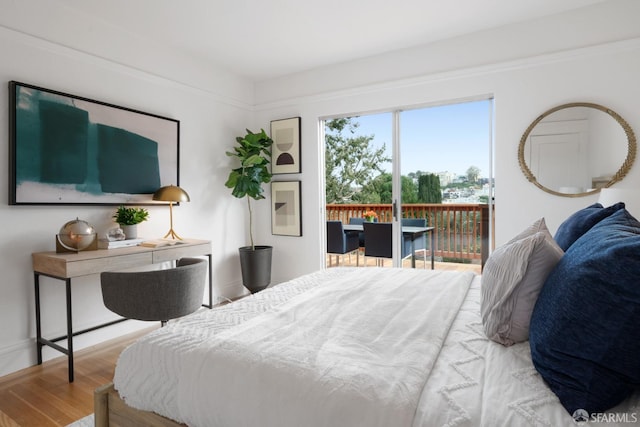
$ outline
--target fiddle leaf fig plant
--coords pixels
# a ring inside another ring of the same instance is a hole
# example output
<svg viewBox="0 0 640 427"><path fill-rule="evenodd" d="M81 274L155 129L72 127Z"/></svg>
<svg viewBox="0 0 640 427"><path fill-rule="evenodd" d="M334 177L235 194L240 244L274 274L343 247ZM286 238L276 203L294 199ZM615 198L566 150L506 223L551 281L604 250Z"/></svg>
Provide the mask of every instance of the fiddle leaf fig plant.
<svg viewBox="0 0 640 427"><path fill-rule="evenodd" d="M263 191L264 191L263 185L270 182L272 176L268 167L271 157L271 148L273 141L262 128L259 133L254 133L246 128L246 135L241 137L236 137L237 144L234 148L234 151L226 151L227 156L239 158L240 166L231 170L225 186L232 189L232 195L237 198L241 198L246 197L249 211L249 232L252 249L255 249L253 237L253 223L252 216L251 199L257 200L264 199Z"/></svg>

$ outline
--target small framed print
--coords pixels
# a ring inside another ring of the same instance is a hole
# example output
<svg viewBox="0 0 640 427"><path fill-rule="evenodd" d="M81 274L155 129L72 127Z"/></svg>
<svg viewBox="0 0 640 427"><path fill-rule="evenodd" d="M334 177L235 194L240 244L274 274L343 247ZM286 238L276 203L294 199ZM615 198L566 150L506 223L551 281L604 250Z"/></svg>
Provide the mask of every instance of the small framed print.
<svg viewBox="0 0 640 427"><path fill-rule="evenodd" d="M271 121L271 137L274 141L272 147L272 174L301 173L300 154L301 128L301 117L295 117L293 118Z"/></svg>
<svg viewBox="0 0 640 427"><path fill-rule="evenodd" d="M302 236L301 217L301 200L300 196L301 190L301 181L279 181L271 183L272 207L272 235Z"/></svg>

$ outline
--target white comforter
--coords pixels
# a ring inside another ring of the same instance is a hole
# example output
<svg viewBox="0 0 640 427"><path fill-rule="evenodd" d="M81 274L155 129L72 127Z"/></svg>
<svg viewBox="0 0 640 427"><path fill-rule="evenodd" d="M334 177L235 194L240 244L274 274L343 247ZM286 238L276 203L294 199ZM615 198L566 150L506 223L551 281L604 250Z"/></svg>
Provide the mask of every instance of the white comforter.
<svg viewBox="0 0 640 427"><path fill-rule="evenodd" d="M186 369L180 381L178 402L180 418L191 426L261 426L266 427L361 426L365 427L411 426L424 385L471 283L473 274L455 275L443 273L429 276L427 283L421 270L412 270L400 276L393 270L362 269L302 295L272 311L225 332L191 352L185 358Z"/></svg>
<svg viewBox="0 0 640 427"><path fill-rule="evenodd" d="M229 427L274 425L379 426L447 427L568 426L576 425L533 368L527 342L507 348L488 340L483 334L479 312L479 276L475 276L470 289L466 291L470 276L458 273L374 268L334 268L304 276L214 310L203 310L149 334L121 353L113 383L128 405L194 425ZM618 417L618 422L588 425L623 426L640 417L640 395L636 394L606 415ZM292 329L293 320L307 324L305 331ZM254 340L259 347L247 346Z"/></svg>

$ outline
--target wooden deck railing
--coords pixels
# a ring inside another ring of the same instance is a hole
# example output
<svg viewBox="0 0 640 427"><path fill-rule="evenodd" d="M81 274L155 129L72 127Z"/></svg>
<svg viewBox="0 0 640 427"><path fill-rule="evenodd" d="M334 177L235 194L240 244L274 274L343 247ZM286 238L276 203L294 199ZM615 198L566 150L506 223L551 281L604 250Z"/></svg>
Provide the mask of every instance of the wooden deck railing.
<svg viewBox="0 0 640 427"><path fill-rule="evenodd" d="M480 260L483 266L488 255L489 249L489 210L487 204L445 204L402 204L402 218L427 218L427 226L435 226L435 256L446 258ZM326 208L326 220L340 220L344 223L348 223L351 217L363 217L364 212L371 210L377 213L380 222L388 222L392 220L392 204L328 204Z"/></svg>

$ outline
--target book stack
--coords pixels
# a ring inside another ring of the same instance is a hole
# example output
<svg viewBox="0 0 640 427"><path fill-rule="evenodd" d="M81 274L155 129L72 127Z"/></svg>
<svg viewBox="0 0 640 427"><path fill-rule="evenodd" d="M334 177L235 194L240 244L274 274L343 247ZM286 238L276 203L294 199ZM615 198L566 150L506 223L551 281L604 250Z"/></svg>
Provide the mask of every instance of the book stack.
<svg viewBox="0 0 640 427"><path fill-rule="evenodd" d="M111 249L127 247L136 246L142 243L145 239L140 238L138 239L128 239L124 240L110 241L106 239L98 239L98 249Z"/></svg>

